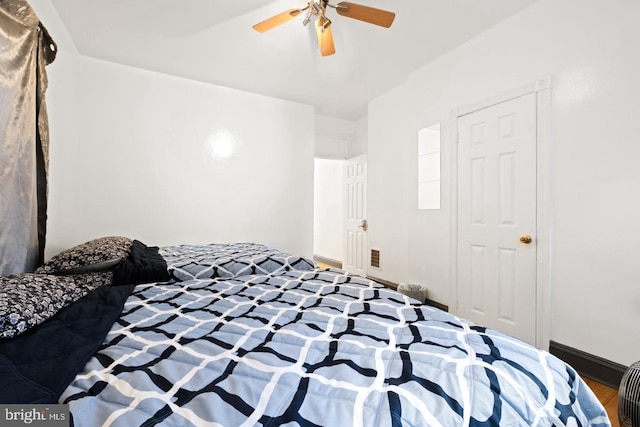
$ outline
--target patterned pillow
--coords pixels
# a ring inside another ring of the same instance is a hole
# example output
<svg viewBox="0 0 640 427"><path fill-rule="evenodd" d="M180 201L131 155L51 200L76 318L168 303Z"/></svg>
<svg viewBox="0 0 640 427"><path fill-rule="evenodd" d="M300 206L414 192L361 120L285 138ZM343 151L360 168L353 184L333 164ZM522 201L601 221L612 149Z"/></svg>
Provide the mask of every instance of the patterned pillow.
<svg viewBox="0 0 640 427"><path fill-rule="evenodd" d="M110 283L113 272L85 274L80 276L61 276L34 274L28 273L26 274L0 277L0 338L11 338L24 332L48 319L61 309L69 305L85 295L103 285Z"/></svg>
<svg viewBox="0 0 640 427"><path fill-rule="evenodd" d="M35 271L39 274L73 274L108 270L116 267L120 261L124 259L129 255L132 243L132 239L120 236L112 236L95 239L61 252Z"/></svg>

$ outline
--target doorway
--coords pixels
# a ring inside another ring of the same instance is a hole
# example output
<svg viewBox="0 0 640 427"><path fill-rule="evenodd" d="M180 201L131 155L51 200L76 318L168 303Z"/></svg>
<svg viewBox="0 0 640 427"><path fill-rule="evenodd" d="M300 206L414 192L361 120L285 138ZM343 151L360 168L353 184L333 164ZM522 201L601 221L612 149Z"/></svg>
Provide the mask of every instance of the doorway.
<svg viewBox="0 0 640 427"><path fill-rule="evenodd" d="M343 237L345 204L344 195L344 176L345 160L339 159L329 159L315 158L314 164L314 258L323 264L342 269L344 256Z"/></svg>

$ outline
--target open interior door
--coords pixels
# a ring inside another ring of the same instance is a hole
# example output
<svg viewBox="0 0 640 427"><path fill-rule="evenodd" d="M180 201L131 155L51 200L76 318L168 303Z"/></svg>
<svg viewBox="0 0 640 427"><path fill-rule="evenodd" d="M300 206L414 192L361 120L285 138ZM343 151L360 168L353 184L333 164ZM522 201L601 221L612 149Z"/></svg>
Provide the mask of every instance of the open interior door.
<svg viewBox="0 0 640 427"><path fill-rule="evenodd" d="M367 273L367 253L368 249L367 226L367 158L365 154L345 161L345 174L346 214L345 259L342 267L347 271L366 277Z"/></svg>

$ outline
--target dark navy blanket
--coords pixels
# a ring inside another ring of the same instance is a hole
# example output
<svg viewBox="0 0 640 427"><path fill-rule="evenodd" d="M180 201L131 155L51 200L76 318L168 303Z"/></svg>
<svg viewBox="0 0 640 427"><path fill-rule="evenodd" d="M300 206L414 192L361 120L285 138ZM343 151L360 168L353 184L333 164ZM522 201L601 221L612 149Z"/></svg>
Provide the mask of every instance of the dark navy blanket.
<svg viewBox="0 0 640 427"><path fill-rule="evenodd" d="M41 325L12 339L0 342L0 403L57 403L60 395L86 363L100 347L106 335L121 313L124 303L136 285L103 286L60 311Z"/></svg>
<svg viewBox="0 0 640 427"><path fill-rule="evenodd" d="M158 247L149 247L139 241L134 240L128 257L120 263L114 271L112 285L104 285L56 313L53 317L34 328L14 338L0 341L0 403L56 403L61 394L87 362L99 349L111 327L121 314L124 303L133 290L136 284L170 280L166 262L158 252Z"/></svg>

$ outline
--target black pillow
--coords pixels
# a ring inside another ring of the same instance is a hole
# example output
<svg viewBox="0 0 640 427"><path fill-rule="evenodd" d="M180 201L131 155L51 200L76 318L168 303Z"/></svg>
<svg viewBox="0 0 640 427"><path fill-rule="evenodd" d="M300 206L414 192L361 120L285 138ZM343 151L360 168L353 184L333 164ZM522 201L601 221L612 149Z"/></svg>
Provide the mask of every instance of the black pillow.
<svg viewBox="0 0 640 427"><path fill-rule="evenodd" d="M131 252L127 258L122 261L114 272L113 281L112 285L120 285L135 284L167 281L171 278L167 268L167 264L165 260L159 253L159 247L150 247L135 239L131 246Z"/></svg>

